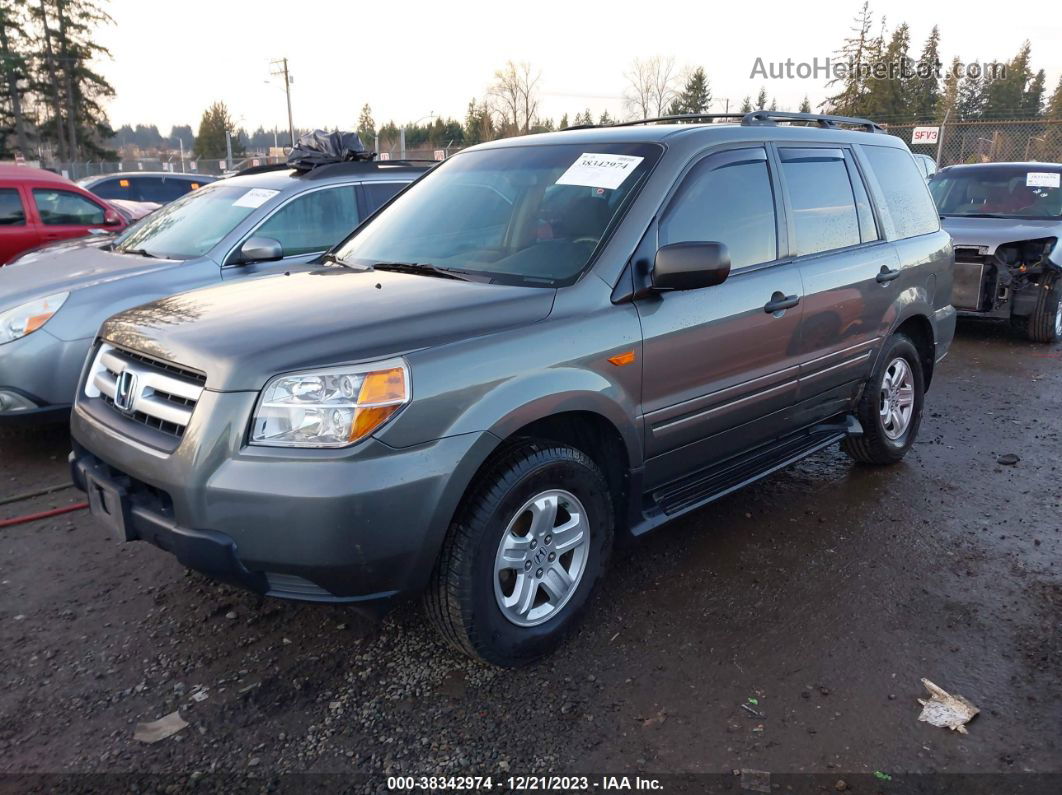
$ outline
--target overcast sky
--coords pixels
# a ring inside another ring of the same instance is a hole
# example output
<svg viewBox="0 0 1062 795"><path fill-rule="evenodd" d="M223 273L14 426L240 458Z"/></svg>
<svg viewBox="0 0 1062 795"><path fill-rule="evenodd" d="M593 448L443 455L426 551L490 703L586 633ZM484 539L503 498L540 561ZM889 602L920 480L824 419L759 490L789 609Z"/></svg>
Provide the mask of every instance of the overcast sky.
<svg viewBox="0 0 1062 795"><path fill-rule="evenodd" d="M732 109L764 83L781 108L795 109L806 93L814 105L826 95L822 79L762 80L748 77L756 60L808 62L830 56L847 34L862 0L826 4L771 0L707 5L685 0L582 2L575 0L463 0L459 3L270 2L234 3L185 0L161 14L159 4L140 0L109 0L115 25L99 31L114 59L99 65L117 92L108 109L112 125L155 123L165 135L172 124L197 124L203 109L214 100L226 101L237 123L249 129L287 126L282 82L269 78L269 59L287 55L294 80L292 97L295 126L352 128L362 105L368 101L378 123L414 121L433 113L462 119L471 97L483 97L495 70L509 59L530 62L541 71L541 115L555 119L590 106L596 116L606 109L614 116L623 114L624 73L635 56L670 55L682 66L703 66L709 74L717 112L728 97ZM890 28L905 20L911 27L914 52L919 51L933 24L940 24L945 62L958 53L966 62L1010 59L1024 40L1031 39L1034 69L1045 68L1050 93L1062 72L1062 17L1057 0L1026 0L1010 5L982 2L931 3L924 0L878 0L875 24L886 9Z"/></svg>

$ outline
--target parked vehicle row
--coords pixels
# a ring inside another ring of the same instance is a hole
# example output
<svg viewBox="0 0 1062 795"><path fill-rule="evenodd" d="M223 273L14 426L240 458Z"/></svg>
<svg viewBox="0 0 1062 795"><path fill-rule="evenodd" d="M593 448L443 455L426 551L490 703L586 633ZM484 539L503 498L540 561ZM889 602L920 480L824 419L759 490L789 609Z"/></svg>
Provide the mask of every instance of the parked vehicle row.
<svg viewBox="0 0 1062 795"><path fill-rule="evenodd" d="M211 183L172 202L115 238L96 236L68 242L61 247L25 252L0 270L0 423L67 417L84 361L102 321L120 310L183 291L214 284L231 283L308 265L348 234L350 230L426 168L408 164L352 162L326 166L304 173L282 167Z"/></svg>

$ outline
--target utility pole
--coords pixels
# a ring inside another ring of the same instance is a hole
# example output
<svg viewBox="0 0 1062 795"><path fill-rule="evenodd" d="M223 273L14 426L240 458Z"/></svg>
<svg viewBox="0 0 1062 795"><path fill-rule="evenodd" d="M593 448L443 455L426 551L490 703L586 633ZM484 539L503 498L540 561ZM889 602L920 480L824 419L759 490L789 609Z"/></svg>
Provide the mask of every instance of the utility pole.
<svg viewBox="0 0 1062 795"><path fill-rule="evenodd" d="M226 128L226 170L231 170L233 166L233 160L231 140L231 131Z"/></svg>
<svg viewBox="0 0 1062 795"><path fill-rule="evenodd" d="M182 174L185 173L185 157L183 145L183 138L178 136L179 145L180 149L181 171Z"/></svg>
<svg viewBox="0 0 1062 795"><path fill-rule="evenodd" d="M290 91L291 79L288 66L288 59L284 57L279 59L275 59L270 63L274 68L270 75L283 78L286 97L290 142L292 149L295 143Z"/></svg>

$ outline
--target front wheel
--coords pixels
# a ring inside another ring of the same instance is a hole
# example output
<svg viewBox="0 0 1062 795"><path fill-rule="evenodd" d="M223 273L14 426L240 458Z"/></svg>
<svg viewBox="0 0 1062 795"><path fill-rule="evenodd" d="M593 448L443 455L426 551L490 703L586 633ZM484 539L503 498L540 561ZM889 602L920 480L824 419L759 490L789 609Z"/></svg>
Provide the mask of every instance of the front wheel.
<svg viewBox="0 0 1062 795"><path fill-rule="evenodd" d="M450 531L425 598L428 615L443 637L453 646L472 657L506 668L529 663L555 649L577 622L607 564L613 536L613 504L605 478L595 463L580 450L548 442L527 442L504 453L474 484Z"/></svg>
<svg viewBox="0 0 1062 795"><path fill-rule="evenodd" d="M924 377L918 352L911 340L902 334L895 334L887 341L880 355L877 366L866 386L857 410L857 416L863 428L863 435L846 438L841 446L849 456L862 463L882 465L896 463L904 457L914 442L921 422L924 399Z"/></svg>
<svg viewBox="0 0 1062 795"><path fill-rule="evenodd" d="M1037 287L1037 298L1034 310L1028 317L1026 331L1028 338L1034 342L1052 343L1062 339L1062 280L1054 273L1047 273Z"/></svg>

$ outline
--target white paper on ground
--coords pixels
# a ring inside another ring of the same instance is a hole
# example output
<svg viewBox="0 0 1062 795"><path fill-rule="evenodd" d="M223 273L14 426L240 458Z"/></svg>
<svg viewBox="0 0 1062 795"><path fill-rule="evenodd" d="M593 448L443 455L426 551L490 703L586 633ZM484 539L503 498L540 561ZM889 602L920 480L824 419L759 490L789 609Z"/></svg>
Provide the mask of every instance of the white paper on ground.
<svg viewBox="0 0 1062 795"><path fill-rule="evenodd" d="M928 699L918 699L923 708L917 720L927 722L934 726L951 729L964 734L968 733L964 725L979 713L979 709L964 697L953 695L923 677L921 681L932 696Z"/></svg>
<svg viewBox="0 0 1062 795"><path fill-rule="evenodd" d="M1059 188L1062 181L1062 174L1051 172L1027 172L1026 187L1038 187Z"/></svg>
<svg viewBox="0 0 1062 795"><path fill-rule="evenodd" d="M591 153L584 153L556 180L556 184L580 186L613 190L619 187L645 158L638 156Z"/></svg>
<svg viewBox="0 0 1062 795"><path fill-rule="evenodd" d="M280 192L276 190L266 189L256 189L249 190L233 202L233 206L255 208L259 207L271 198Z"/></svg>
<svg viewBox="0 0 1062 795"><path fill-rule="evenodd" d="M160 741L186 728L188 724L180 715L178 710L155 721L139 723L135 728L134 739L141 742L152 744Z"/></svg>

